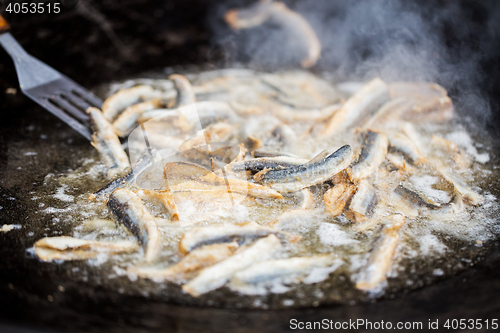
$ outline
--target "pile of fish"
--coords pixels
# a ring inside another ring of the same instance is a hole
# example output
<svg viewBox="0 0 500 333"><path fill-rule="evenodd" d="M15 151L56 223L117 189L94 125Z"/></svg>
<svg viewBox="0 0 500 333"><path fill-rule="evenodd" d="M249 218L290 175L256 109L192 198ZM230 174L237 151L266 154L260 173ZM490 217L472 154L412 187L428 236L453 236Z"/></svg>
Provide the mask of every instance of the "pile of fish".
<svg viewBox="0 0 500 333"><path fill-rule="evenodd" d="M242 294L279 293L298 285L320 283L339 270L349 271L349 252L341 251L343 244L365 244L357 253L365 254L366 261L351 277L357 290L371 292L385 288L391 268L397 264L398 246L410 237L404 232L408 225L426 219L449 221L481 204L485 198L467 184L471 179L465 171L473 164L472 158L454 143L441 136L422 132L422 124L448 123L453 115L452 103L445 90L437 84L425 82L385 82L378 78L365 83L336 84L305 71L262 73L244 69L225 69L183 76L175 74L164 80L136 80L133 85L123 85L106 99L101 110L93 108L88 110L95 130L92 145L98 150L111 182L89 196L89 200L106 204L118 224L135 236L142 249L128 242L83 241L70 238L44 239L35 243L35 252L44 261L86 259L101 251L112 253L142 251L142 259L128 267L128 274L156 281L169 281L182 285L182 290L195 297L225 286ZM314 225L314 216L342 229L351 238L327 252L306 224ZM430 177L437 180L431 187L443 195L433 196L411 181L416 177ZM165 258L161 250L167 247L176 249L175 257ZM179 239L166 234L176 225L180 234ZM128 156L119 139L128 139Z"/></svg>

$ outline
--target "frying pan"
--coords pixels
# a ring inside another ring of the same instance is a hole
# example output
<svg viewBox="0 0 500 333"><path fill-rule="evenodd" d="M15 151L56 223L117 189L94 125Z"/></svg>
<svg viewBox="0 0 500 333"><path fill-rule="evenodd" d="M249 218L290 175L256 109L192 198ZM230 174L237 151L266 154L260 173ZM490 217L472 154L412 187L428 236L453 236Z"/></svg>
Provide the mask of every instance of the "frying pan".
<svg viewBox="0 0 500 333"><path fill-rule="evenodd" d="M0 208L0 224L21 224L23 228L0 235L0 332L63 331L154 332L224 332L289 331L291 318L303 321L364 319L372 321L418 321L426 324L437 319L442 323L447 319L492 319L500 316L500 245L494 241L479 249L481 256L461 273L408 293L389 293L377 302L303 309L272 311L187 307L164 303L150 298L110 292L97 283L72 283L72 273L65 264L44 264L32 258L26 250L38 239L46 235L69 234L70 230L62 224L52 224L57 215L36 213L40 208L30 192L51 191L43 188L43 181L48 174L64 173L79 166L79 161L85 157L98 157L86 140L19 94L7 89L16 87L17 81L13 67L6 54L0 53ZM159 13L158 3L151 1L131 0L125 5L115 3L80 1L103 14L116 28L115 33L125 49L119 49L117 42L110 42L110 36L85 10L77 7L55 19L35 17L7 17L16 29L16 36L29 52L88 87L111 81L136 76L146 71L160 71L167 66L180 66L185 69L194 63L204 70L232 64L225 56L225 49L214 43L205 19L215 12L216 2L180 1L166 2ZM480 68L492 78L480 82L479 89L488 102L491 115L487 124L464 123L471 129L486 129L485 145L492 145L492 163L498 164L500 140L497 135L500 98L499 31L488 23L498 11L498 4L485 2L480 4L462 1L459 8L461 28L442 22L439 33L451 54L462 47L463 57L477 56ZM470 106L457 104L466 87L439 82L450 90L459 114L465 119ZM450 4L446 1L429 3L424 1L418 4L426 14L430 8L437 15ZM355 45L350 51L355 61L366 61L370 56L364 45ZM318 69L336 70L337 63L318 63ZM448 65L453 64L452 69L459 70L462 58L458 55ZM355 72L357 64L348 61L344 72ZM498 195L500 189L494 179L488 189ZM227 7L242 5L237 0L223 4ZM430 25L436 19L433 13L427 18ZM382 32L381 39L392 38ZM289 3L300 7L301 1ZM235 55L237 61L248 60ZM481 45L471 43L478 38ZM469 79L459 75L458 81Z"/></svg>

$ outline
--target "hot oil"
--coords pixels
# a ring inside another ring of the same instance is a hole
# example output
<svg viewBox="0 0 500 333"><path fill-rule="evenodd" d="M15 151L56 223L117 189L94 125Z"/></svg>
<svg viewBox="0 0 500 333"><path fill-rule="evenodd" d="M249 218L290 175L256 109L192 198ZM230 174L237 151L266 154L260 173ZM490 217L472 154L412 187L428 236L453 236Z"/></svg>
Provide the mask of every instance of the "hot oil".
<svg viewBox="0 0 500 333"><path fill-rule="evenodd" d="M497 193L489 192L491 180L500 178L496 162L489 160L488 145L480 146L469 135L462 125L456 121L445 124L414 123L415 127L425 140L424 144L428 147L431 135L436 134L457 142L471 165L457 172L458 176L485 197L485 202L478 207L465 205L462 213L457 215L440 215L429 209L415 218L408 218L400 232L401 236L389 274L388 284L384 289L371 293L363 293L355 288L355 282L366 267L371 254L379 239L384 222L393 211L382 212L380 221L362 233L345 216L331 217L325 210L322 195L331 185L313 191L316 205L304 214L299 212L295 221L282 231L302 236L297 242L286 244L284 252L276 254L276 258L328 254L342 261L342 265L321 282L313 284L294 284L274 293L267 289L264 295L253 296L237 294L226 287L195 299L183 293L177 284L141 279L127 272L130 267L145 265L141 262L142 252L109 256L105 255L87 261L97 283L117 292L141 295L186 304L195 304L271 308L352 302L383 295L387 296L417 288L462 270L486 253L488 244L499 235ZM104 168L98 159L82 161L82 167L67 174L46 177L45 184L52 193L43 199L45 205L39 211L53 212L57 217L56 223L66 223L74 237L99 240L134 239L114 218L103 201L89 201L88 196L104 184ZM168 216L151 202L146 202L146 206L156 218L163 240L163 246L158 260L152 267L165 268L181 259L178 247L179 240L186 231L195 226L239 223L253 221L265 226L272 225L285 212L296 209L299 204L292 196L285 196L284 201L249 198L242 201L221 203L215 210L211 201L201 202L202 209L189 211L190 201L184 202L185 215L175 222L169 220ZM388 194L383 190L404 184L416 192L442 204L453 198L453 188L428 166L423 166L406 173L389 170L389 165L383 164L370 179L382 195ZM331 153L343 145L350 144L356 153L361 147L360 135L355 132L322 140L305 135L314 131L317 124L298 121L290 124L299 137L292 151L287 151L303 158L312 158L325 149ZM259 121L256 115L242 116L239 131L259 137L265 142L274 125L282 122L274 115L268 114ZM227 99L224 87L213 86L203 74L191 77L195 90L203 91L203 99ZM275 96L273 90L255 83L254 72L244 72L244 87ZM428 155L454 166L451 155L429 148ZM250 94L244 102L251 105L259 94ZM89 273L75 274L75 279L86 281ZM267 149L279 151L283 147L276 145ZM239 80L237 76L230 81L235 85ZM52 198L59 201L59 205L55 204Z"/></svg>

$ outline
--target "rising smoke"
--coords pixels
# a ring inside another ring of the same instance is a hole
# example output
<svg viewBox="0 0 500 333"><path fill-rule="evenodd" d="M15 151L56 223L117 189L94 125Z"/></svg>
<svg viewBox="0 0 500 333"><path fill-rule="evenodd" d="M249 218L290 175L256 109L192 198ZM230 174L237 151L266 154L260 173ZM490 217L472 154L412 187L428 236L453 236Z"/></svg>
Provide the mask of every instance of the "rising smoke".
<svg viewBox="0 0 500 333"><path fill-rule="evenodd" d="M491 121L500 117L500 1L434 1L358 0L352 1L312 0L283 1L292 9L302 14L315 30L322 44L322 57L312 70L331 72L337 80L364 80L378 76L387 81L410 80L435 81L447 88L455 103L457 112L471 117L483 125L493 125ZM227 9L249 6L256 1L231 1L221 3L213 8L209 23L216 45L222 49L225 61L224 67L240 63L259 69L270 70L299 67L300 57L289 35L279 27L269 22L251 29L235 32L228 28L222 18Z"/></svg>

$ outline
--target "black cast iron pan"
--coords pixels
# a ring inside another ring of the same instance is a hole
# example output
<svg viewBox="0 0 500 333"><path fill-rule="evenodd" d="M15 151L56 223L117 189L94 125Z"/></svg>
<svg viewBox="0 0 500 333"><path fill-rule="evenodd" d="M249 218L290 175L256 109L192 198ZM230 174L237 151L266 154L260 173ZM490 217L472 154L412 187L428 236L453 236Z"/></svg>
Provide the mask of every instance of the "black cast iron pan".
<svg viewBox="0 0 500 333"><path fill-rule="evenodd" d="M46 265L32 258L25 252L41 235L43 228L24 228L0 235L0 332L58 331L165 332L277 332L290 330L290 320L306 321L363 319L373 321L399 321L422 322L425 328L429 320L443 323L447 319L491 319L500 317L500 247L496 241L488 244L487 254L460 274L406 294L400 294L370 303L291 310L272 311L185 307L154 301L146 297L123 296L95 285L71 282L64 265ZM10 22L21 27L16 35L29 52L89 87L114 80L132 77L148 70L160 70L166 66L196 64L207 69L232 64L223 56L227 50L210 37L221 33L210 29L206 17L215 13L215 3L200 1L161 3L162 16L156 2L136 0L125 5L109 2L81 1L104 15L114 25L116 35L129 50L124 53L111 43L108 34L92 20L92 14L82 14L85 8L76 7L56 19L9 17ZM6 54L0 54L0 224L51 225L51 217L33 217L38 204L31 199L30 192L39 190L47 174L65 172L78 166L76 162L79 158L96 154L86 140L21 95L7 88L16 88L17 82L12 65ZM477 56L481 73L488 72L492 78L479 83L479 88L488 101L492 115L489 122L476 125L488 129L495 151L492 162L498 164L500 140L494 135L498 127L494 120L499 114L500 96L497 83L500 72L499 32L491 23L498 5L485 2L478 5L462 1L459 8L463 26L455 33L453 24L443 21L438 32L451 53L463 46L465 55L454 57L454 70L460 70L462 57ZM416 9L426 13L432 8L437 15L450 6L449 2L443 1L436 4L419 3ZM364 44L351 48L352 58L362 61L378 55L368 54ZM451 91L456 103L465 86L441 83ZM319 69L339 70L335 63L318 63ZM457 109L464 118L469 106L458 104ZM64 226L58 225L55 232L68 233ZM390 38L382 29L380 39ZM491 189L497 188L497 180L492 180ZM350 70L355 72L357 64L352 62ZM296 1L289 4L299 6L304 2ZM240 3L231 2L223 5L229 7ZM428 22L433 22L437 19L431 14ZM471 43L477 37L482 45ZM37 23L35 36L32 28ZM174 11L177 15L166 15Z"/></svg>

